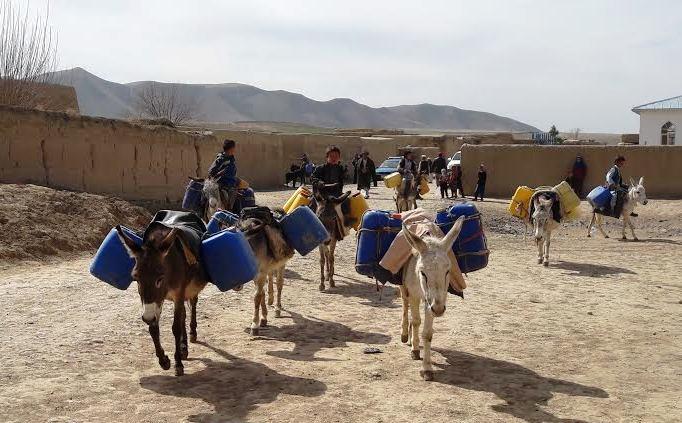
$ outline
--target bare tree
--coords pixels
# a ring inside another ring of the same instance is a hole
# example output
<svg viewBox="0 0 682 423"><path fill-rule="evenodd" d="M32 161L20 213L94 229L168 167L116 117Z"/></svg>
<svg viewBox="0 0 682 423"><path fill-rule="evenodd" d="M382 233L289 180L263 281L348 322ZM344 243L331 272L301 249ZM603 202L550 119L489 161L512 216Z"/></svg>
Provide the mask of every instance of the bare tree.
<svg viewBox="0 0 682 423"><path fill-rule="evenodd" d="M165 119L169 121L174 125L181 125L189 122L197 118L197 111L198 107L196 103L186 98L182 98L178 91L177 85L173 84L161 84L153 82L143 88L138 90L135 107L138 114L143 118L158 119Z"/></svg>
<svg viewBox="0 0 682 423"><path fill-rule="evenodd" d="M19 106L32 108L42 103L44 91L40 85L49 81L50 75L56 68L57 35L49 25L49 11L43 16L37 13L33 16L28 9L16 6L12 0L0 0L0 104Z"/></svg>
<svg viewBox="0 0 682 423"><path fill-rule="evenodd" d="M571 139L578 140L581 132L581 128L573 128L570 133Z"/></svg>

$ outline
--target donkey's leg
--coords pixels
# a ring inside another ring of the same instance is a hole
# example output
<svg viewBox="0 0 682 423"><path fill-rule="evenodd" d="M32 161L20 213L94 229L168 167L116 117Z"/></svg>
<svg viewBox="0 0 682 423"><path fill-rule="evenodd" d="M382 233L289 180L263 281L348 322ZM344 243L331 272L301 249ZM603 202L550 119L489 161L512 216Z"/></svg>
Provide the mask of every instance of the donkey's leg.
<svg viewBox="0 0 682 423"><path fill-rule="evenodd" d="M196 320L197 313L198 295L193 298L191 298L189 302L190 306L190 333L189 340L192 344L197 342L197 318Z"/></svg>
<svg viewBox="0 0 682 423"><path fill-rule="evenodd" d="M550 232L545 234L544 249L544 256L543 265L546 267L550 266L549 265L549 253L551 241L551 236Z"/></svg>
<svg viewBox="0 0 682 423"><path fill-rule="evenodd" d="M543 262L543 253L544 239L542 238L538 239L536 239L536 245L538 249L538 264L542 264Z"/></svg>
<svg viewBox="0 0 682 423"><path fill-rule="evenodd" d="M328 255L327 260L328 270L327 274L330 288L334 288L335 286L334 276L335 272L334 264L335 260L335 250L337 241L334 237L330 243Z"/></svg>
<svg viewBox="0 0 682 423"><path fill-rule="evenodd" d="M172 329L175 340L175 372L176 376L182 376L184 373L184 367L182 363L183 356L182 345L182 336L184 331L185 321L185 308L183 299L175 302L174 307L174 316Z"/></svg>
<svg viewBox="0 0 682 423"><path fill-rule="evenodd" d="M422 367L423 367L422 376L425 381L429 381L433 380L433 369L431 361L431 344L433 333L433 323L434 317L431 311L425 301L424 306L424 324L422 336L424 343L424 351Z"/></svg>
<svg viewBox="0 0 682 423"><path fill-rule="evenodd" d="M276 271L272 271L274 272L269 273L267 278L268 280L268 300L267 305L272 306L274 302L274 289L273 285L275 277L276 277Z"/></svg>
<svg viewBox="0 0 682 423"><path fill-rule="evenodd" d="M593 226L595 222L596 216L596 214L593 210L592 216L587 228L587 237L591 237L591 233Z"/></svg>
<svg viewBox="0 0 682 423"><path fill-rule="evenodd" d="M627 240L626 233L626 228L627 224L628 216L626 216L625 212L623 212L622 217L621 240L622 239L623 241Z"/></svg>
<svg viewBox="0 0 682 423"><path fill-rule="evenodd" d="M282 308L281 301L281 297L283 286L283 282L284 266L276 271L277 294L276 298L275 313L275 317L277 318L281 317L281 312Z"/></svg>
<svg viewBox="0 0 682 423"><path fill-rule="evenodd" d="M420 350L419 327L421 323L421 319L420 312L419 308L421 300L418 295L413 295L409 298L411 313L412 348L411 355L412 359L416 360L420 360Z"/></svg>
<svg viewBox="0 0 682 423"><path fill-rule="evenodd" d="M252 321L250 331L252 336L259 336L260 318L260 310L261 302L264 297L264 287L265 283L266 275L262 274L258 274L254 281L255 285L254 302L254 309Z"/></svg>
<svg viewBox="0 0 682 423"><path fill-rule="evenodd" d="M265 283L267 280L267 278L264 280L263 291L261 295L261 301L260 305L261 307L261 312L260 327L267 327L267 323L268 308L266 304Z"/></svg>
<svg viewBox="0 0 682 423"><path fill-rule="evenodd" d="M631 231L632 236L634 241L638 241L638 239L636 235L634 230L634 226L632 222L632 220L628 215L627 219L627 223Z"/></svg>
<svg viewBox="0 0 682 423"><path fill-rule="evenodd" d="M171 364L169 357L165 353L160 343L160 336L159 325L158 321L157 321L149 325L149 332L154 344L155 350L156 355L158 359L158 362L162 369L167 370L170 368Z"/></svg>
<svg viewBox="0 0 682 423"><path fill-rule="evenodd" d="M319 246L320 262L320 281L319 290L324 292L325 288L325 270L326 262L327 246L323 244Z"/></svg>
<svg viewBox="0 0 682 423"><path fill-rule="evenodd" d="M597 214L596 217L596 224L597 228L604 237L605 238L609 238L608 234L605 232L602 226L602 219L603 221L602 215Z"/></svg>
<svg viewBox="0 0 682 423"><path fill-rule="evenodd" d="M409 339L408 326L409 328L409 309L408 292L405 286L401 284L400 288L400 292L402 301L402 307L401 330L401 342L408 343Z"/></svg>

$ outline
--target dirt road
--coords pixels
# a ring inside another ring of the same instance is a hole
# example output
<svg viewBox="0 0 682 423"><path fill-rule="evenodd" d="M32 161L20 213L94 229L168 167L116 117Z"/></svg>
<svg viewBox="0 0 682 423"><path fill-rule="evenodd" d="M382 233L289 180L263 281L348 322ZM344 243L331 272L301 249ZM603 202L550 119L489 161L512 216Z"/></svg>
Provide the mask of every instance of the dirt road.
<svg viewBox="0 0 682 423"><path fill-rule="evenodd" d="M286 271L283 319L270 318L270 326L257 337L249 337L252 285L240 292L221 293L211 285L199 298L199 344L191 344L184 377L177 378L157 365L151 341L140 316L140 304L134 284L127 292L116 291L88 275L89 256L58 263L5 266L0 272L0 309L3 313L0 348L0 421L116 421L129 422L194 421L448 422L571 421L608 422L673 422L682 420L679 395L682 390L682 242L680 201L653 201L640 210L640 243L585 237L585 229L578 224L565 225L553 242L550 268L535 265L535 246L523 240L523 227L505 216L505 202L492 200L480 205L488 226L487 236L492 252L488 268L470 275L464 301L451 295L445 317L436 320L434 340L435 382L423 382L419 376L420 363L410 360L409 347L400 344L399 325L400 306L390 285L379 294L372 281L354 272L355 237L346 238L337 250L337 287L324 293L317 292L319 274L318 253L295 257ZM259 193L259 203L279 206L291 191ZM169 304L162 317L162 343L172 353ZM391 209L390 194L383 189L370 202L374 208ZM381 348L382 354L366 355L361 350L367 345ZM425 206L434 209L443 205L431 195Z"/></svg>

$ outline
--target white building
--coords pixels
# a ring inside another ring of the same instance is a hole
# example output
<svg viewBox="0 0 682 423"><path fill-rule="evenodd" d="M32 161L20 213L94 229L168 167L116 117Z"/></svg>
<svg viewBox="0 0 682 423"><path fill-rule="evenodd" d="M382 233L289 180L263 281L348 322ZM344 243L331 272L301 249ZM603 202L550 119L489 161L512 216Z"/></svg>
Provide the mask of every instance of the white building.
<svg viewBox="0 0 682 423"><path fill-rule="evenodd" d="M675 97L646 104L635 107L631 110L640 116L640 122L639 145L673 145L677 144L682 145L682 140L676 144L675 135L676 128L682 129L682 96Z"/></svg>

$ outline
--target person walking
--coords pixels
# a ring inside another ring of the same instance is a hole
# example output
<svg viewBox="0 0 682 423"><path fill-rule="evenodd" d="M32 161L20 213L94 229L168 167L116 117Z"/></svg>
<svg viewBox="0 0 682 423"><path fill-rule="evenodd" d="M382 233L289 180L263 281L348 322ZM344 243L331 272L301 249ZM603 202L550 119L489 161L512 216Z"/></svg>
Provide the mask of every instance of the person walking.
<svg viewBox="0 0 682 423"><path fill-rule="evenodd" d="M447 164L443 152L439 152L438 157L433 161L432 166L432 171L435 175L437 185L440 186L440 182L443 175L442 170L446 170L447 175Z"/></svg>
<svg viewBox="0 0 682 423"><path fill-rule="evenodd" d="M370 185L374 183L376 187L376 171L374 162L369 156L368 151L363 151L356 165L357 177L357 189L362 192L364 191L364 198L369 198Z"/></svg>
<svg viewBox="0 0 682 423"><path fill-rule="evenodd" d="M454 165L451 171L451 179L450 177L451 182L450 186L452 191L452 197L457 199L459 190L459 195L463 198L465 197L463 188L462 179L463 173L460 165Z"/></svg>
<svg viewBox="0 0 682 423"><path fill-rule="evenodd" d="M480 198L480 201L484 201L485 190L485 186L487 181L487 171L484 164L482 162L479 167L477 178L477 183L475 192L474 197L474 201L477 201L477 198Z"/></svg>
<svg viewBox="0 0 682 423"><path fill-rule="evenodd" d="M572 180L571 182L571 186L574 191L579 198L583 198L582 192L583 192L584 181L586 177L587 171L587 166L582 157L579 154L576 158L571 171Z"/></svg>

